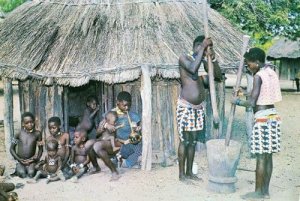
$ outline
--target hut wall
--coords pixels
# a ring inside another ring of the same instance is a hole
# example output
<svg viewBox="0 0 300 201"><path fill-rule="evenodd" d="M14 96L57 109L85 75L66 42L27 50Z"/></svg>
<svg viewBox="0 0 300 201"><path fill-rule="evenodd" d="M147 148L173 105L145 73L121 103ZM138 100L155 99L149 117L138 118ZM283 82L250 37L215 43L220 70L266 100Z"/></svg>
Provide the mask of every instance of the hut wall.
<svg viewBox="0 0 300 201"><path fill-rule="evenodd" d="M295 78L296 73L300 71L300 58L296 59L282 59L280 60L279 69L279 73L280 79L285 80L294 80Z"/></svg>
<svg viewBox="0 0 300 201"><path fill-rule="evenodd" d="M59 116L63 122L63 95L62 97L63 90L63 86L54 85L49 87L41 85L40 81L30 80L24 81L19 81L19 90L20 108L21 114L28 111L33 113L36 118L36 128L44 132L44 136L47 132L47 119L53 116Z"/></svg>

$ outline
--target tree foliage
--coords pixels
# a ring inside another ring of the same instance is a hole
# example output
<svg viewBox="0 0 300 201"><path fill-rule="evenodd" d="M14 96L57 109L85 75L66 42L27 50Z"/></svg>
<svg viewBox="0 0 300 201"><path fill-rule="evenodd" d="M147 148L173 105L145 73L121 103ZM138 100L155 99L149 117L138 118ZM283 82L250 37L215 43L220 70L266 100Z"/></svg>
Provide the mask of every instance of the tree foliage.
<svg viewBox="0 0 300 201"><path fill-rule="evenodd" d="M4 12L9 12L16 8L18 6L25 2L27 0L0 0L0 10L2 10Z"/></svg>
<svg viewBox="0 0 300 201"><path fill-rule="evenodd" d="M242 30L253 37L255 40L256 45L263 45L264 49L268 48L271 44L272 39L276 36L283 36L289 38L293 40L300 37L300 0L210 0L211 7L219 12Z"/></svg>

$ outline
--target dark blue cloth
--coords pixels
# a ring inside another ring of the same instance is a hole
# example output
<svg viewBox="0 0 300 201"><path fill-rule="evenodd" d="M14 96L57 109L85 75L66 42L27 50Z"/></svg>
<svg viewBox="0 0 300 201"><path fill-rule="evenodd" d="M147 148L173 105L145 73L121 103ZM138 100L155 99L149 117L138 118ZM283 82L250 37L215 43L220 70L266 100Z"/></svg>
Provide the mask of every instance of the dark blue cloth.
<svg viewBox="0 0 300 201"><path fill-rule="evenodd" d="M123 114L125 115L118 115L118 119L117 120L116 125L121 125L123 124L124 126L118 129L116 133L117 138L124 140L126 140L128 139L131 132L130 124L129 123L127 114ZM129 112L129 115L132 123L133 122L139 123L141 121L140 117L137 113L133 112Z"/></svg>

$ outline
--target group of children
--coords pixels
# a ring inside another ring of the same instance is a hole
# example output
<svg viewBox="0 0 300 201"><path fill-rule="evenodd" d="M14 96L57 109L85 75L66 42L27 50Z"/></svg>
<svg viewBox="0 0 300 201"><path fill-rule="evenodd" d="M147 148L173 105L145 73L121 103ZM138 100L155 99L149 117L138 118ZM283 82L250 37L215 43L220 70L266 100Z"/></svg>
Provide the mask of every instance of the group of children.
<svg viewBox="0 0 300 201"><path fill-rule="evenodd" d="M98 140L105 140L110 141L113 148L116 151L121 148L115 146L115 132L110 132L106 130L97 136L99 138L88 140L88 134L95 126L94 120L99 108L97 98L92 96L87 99L86 108L82 120L76 128L74 135L74 145L70 145L70 138L69 133L61 132L61 121L59 117L51 117L48 121L48 127L50 136L43 140L41 132L35 129L35 118L33 114L29 112L22 113L21 122L22 126L21 131L22 132L15 134L11 144L10 151L12 155L17 161L15 175L24 178L28 176L32 179L27 182L29 183L36 183L41 178L47 178L46 182L48 183L54 181L70 179L73 182L77 182L78 178L80 177L88 171L88 165L90 162L89 153L92 148L94 143ZM105 116L107 123L115 126L117 118L117 114L114 112L108 112ZM44 145L45 145L47 153L45 157L41 160ZM37 146L39 151L36 153Z"/></svg>

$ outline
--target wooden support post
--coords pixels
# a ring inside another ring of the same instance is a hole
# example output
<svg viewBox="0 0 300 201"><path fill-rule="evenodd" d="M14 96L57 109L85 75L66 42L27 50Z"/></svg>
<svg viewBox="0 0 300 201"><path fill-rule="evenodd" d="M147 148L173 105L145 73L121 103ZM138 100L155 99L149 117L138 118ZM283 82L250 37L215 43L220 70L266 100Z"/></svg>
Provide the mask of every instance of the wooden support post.
<svg viewBox="0 0 300 201"><path fill-rule="evenodd" d="M152 158L152 146L151 131L152 125L151 127L152 109L152 90L150 74L150 67L148 66L142 66L141 86L140 91L141 91L142 105L142 129L143 141L142 162L142 170L151 170Z"/></svg>
<svg viewBox="0 0 300 201"><path fill-rule="evenodd" d="M9 150L10 150L11 141L13 137L14 133L13 110L13 95L12 80L9 78L3 78L4 84L4 106L5 104L4 111L4 125L5 141L5 145L6 153L9 158L13 158L12 157Z"/></svg>
<svg viewBox="0 0 300 201"><path fill-rule="evenodd" d="M65 132L69 132L69 104L68 100L69 88L65 86L64 88L63 86L63 114L64 130Z"/></svg>

